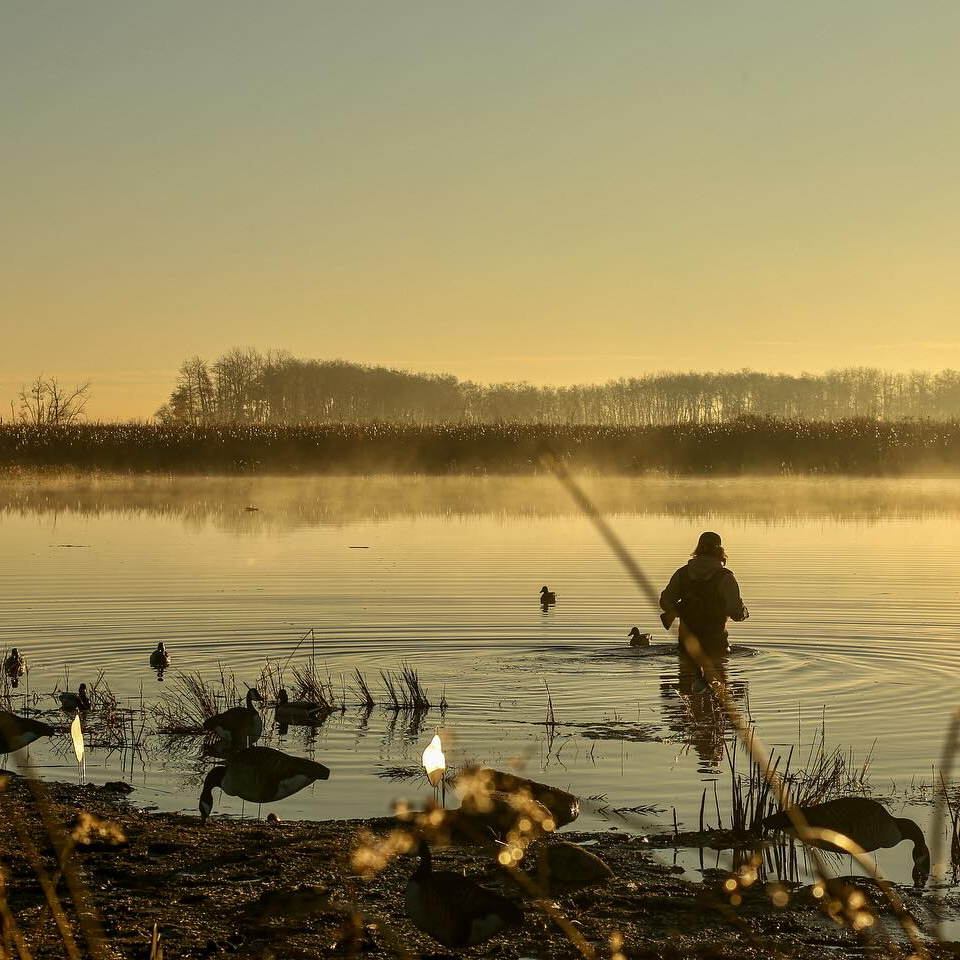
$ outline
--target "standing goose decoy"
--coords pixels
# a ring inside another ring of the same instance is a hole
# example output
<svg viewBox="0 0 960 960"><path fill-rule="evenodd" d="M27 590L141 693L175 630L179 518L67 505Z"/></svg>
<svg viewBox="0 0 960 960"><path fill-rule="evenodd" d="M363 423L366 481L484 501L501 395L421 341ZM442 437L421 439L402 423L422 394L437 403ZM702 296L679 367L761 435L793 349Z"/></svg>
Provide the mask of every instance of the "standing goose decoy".
<svg viewBox="0 0 960 960"><path fill-rule="evenodd" d="M91 702L88 696L86 683L81 683L76 693L68 691L60 694L59 699L63 710L73 712L77 710L86 711L91 708Z"/></svg>
<svg viewBox="0 0 960 960"><path fill-rule="evenodd" d="M249 747L259 739L263 730L262 720L257 709L252 706L254 701L262 701L262 697L255 688L249 688L246 697L246 705L232 708L208 718L203 725L204 730L213 733L228 746L236 748Z"/></svg>
<svg viewBox="0 0 960 960"><path fill-rule="evenodd" d="M312 723L323 719L331 711L325 705L308 701L290 701L285 689L281 688L278 692L275 708L275 715L278 721L285 723Z"/></svg>
<svg viewBox="0 0 960 960"><path fill-rule="evenodd" d="M418 928L446 947L456 948L476 945L494 936L508 926L522 924L524 914L512 901L481 886L460 874L448 871L432 872L429 845L422 838L419 843L420 864L408 880L405 895L407 914Z"/></svg>
<svg viewBox="0 0 960 960"><path fill-rule="evenodd" d="M151 668L163 670L170 666L170 658L169 654L166 650L163 642L159 642L157 648L151 653L149 663Z"/></svg>
<svg viewBox="0 0 960 960"><path fill-rule="evenodd" d="M844 797L814 805L798 808L812 828L830 829L847 837L867 852L894 847L904 840L913 841L913 881L916 886L924 885L930 871L930 857L923 833L917 824L910 819L893 817L878 801L860 797ZM787 814L782 811L763 820L765 829L795 832ZM811 840L810 845L837 852L847 852L824 840Z"/></svg>
<svg viewBox="0 0 960 960"><path fill-rule="evenodd" d="M55 731L50 725L28 717L22 717L6 711L0 711L0 754L8 754L16 751L43 737L52 736Z"/></svg>
<svg viewBox="0 0 960 960"><path fill-rule="evenodd" d="M557 596L556 592L550 591L546 585L541 588L539 600L542 605L554 604L556 602Z"/></svg>
<svg viewBox="0 0 960 960"><path fill-rule="evenodd" d="M240 750L223 765L212 768L207 774L199 800L201 824L205 824L213 808L213 787L219 787L223 793L260 804L278 801L292 795L315 781L328 779L331 771L324 765L307 759L288 755L268 747L254 746Z"/></svg>
<svg viewBox="0 0 960 960"><path fill-rule="evenodd" d="M646 647L650 646L651 636L649 633L644 634L639 631L638 627L634 626L628 634L631 647Z"/></svg>
<svg viewBox="0 0 960 960"><path fill-rule="evenodd" d="M19 653L18 649L14 647L4 661L3 666L4 672L11 682L12 688L17 688L20 680L25 672L25 658Z"/></svg>

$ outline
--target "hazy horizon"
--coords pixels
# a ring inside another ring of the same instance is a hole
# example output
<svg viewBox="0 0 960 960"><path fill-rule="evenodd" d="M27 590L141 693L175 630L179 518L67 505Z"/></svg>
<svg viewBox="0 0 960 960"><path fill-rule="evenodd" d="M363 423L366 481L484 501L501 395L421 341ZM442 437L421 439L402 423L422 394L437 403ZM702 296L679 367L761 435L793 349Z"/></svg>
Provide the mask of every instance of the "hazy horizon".
<svg viewBox="0 0 960 960"><path fill-rule="evenodd" d="M6 413L18 387L42 372L68 382L92 380L91 418L149 418L164 398L184 355L212 356L227 343L281 346L299 356L332 357L488 382L592 383L664 370L766 370L790 373L863 365L900 371L960 367L955 315L960 286L952 261L960 229L960 125L950 122L960 66L954 51L960 7L942 2L907 8L891 1L773 7L756 0L717 4L608 3L596 9L569 2L456 6L419 0L399 6L290 2L278 10L249 2L128 6L111 3L8 5L0 32L0 109L4 116L8 196L0 245L4 354L0 362L0 404Z"/></svg>

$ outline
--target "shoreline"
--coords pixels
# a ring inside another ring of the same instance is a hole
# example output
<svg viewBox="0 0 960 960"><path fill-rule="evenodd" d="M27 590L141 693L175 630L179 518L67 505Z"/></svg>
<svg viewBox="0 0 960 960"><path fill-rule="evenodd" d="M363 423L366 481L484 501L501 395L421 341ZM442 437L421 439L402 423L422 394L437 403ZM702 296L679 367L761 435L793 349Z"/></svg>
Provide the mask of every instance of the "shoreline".
<svg viewBox="0 0 960 960"><path fill-rule="evenodd" d="M38 794L52 821L78 838L57 891L81 957L148 957L154 922L168 958L228 956L258 958L341 956L376 958L449 955L406 918L403 889L416 861L403 855L361 877L352 855L359 846L377 850L397 824L392 817L361 820L242 822L215 817L203 828L196 817L137 810L135 792L128 798L106 788L42 781ZM732 893L724 887L730 875L709 873L701 885L680 878L679 869L656 861L645 838L620 832L582 833L566 827L555 839L584 843L610 865L615 877L606 884L559 895L541 903L529 897L496 862L490 849L464 843L434 848L435 868L457 870L510 897L523 908L524 923L462 954L509 958L582 956L550 914L565 917L597 957L724 958L787 956L807 960L824 956L863 957L864 941L829 918L808 890L792 891L784 907L773 905L774 890L740 882ZM0 773L0 835L6 838L0 855L10 910L35 959L64 956L63 944L48 916L35 868L41 860L48 877L58 876L57 857L40 817L34 785L15 775ZM926 917L929 894L899 890L916 917ZM930 944L931 957L956 956L951 947ZM881 912L884 929L900 930L890 914ZM872 900L869 881L857 885ZM529 856L553 839L531 845Z"/></svg>

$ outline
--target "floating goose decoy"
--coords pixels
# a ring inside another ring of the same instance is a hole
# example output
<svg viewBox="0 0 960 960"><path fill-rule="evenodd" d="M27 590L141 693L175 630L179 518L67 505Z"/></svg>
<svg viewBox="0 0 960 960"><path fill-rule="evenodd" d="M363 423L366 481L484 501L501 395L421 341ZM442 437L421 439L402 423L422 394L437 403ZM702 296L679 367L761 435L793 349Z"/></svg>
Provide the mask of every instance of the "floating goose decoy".
<svg viewBox="0 0 960 960"><path fill-rule="evenodd" d="M223 793L260 804L278 801L292 795L315 781L328 779L331 771L324 765L307 759L288 755L269 747L253 746L238 751L223 765L212 768L207 774L199 800L201 824L205 823L213 808L213 787L219 787Z"/></svg>
<svg viewBox="0 0 960 960"><path fill-rule="evenodd" d="M913 841L913 882L919 886L925 885L930 869L930 857L923 833L917 824L910 819L893 817L878 801L861 797L844 797L818 804L799 808L810 827L833 830L847 837L867 852L893 847L905 840ZM787 813L782 811L763 820L765 829L794 832ZM810 845L837 852L847 852L824 840L811 840Z"/></svg>
<svg viewBox="0 0 960 960"><path fill-rule="evenodd" d="M77 710L86 711L91 708L91 703L88 696L86 683L81 683L76 693L68 691L60 694L59 699L63 710L73 712Z"/></svg>
<svg viewBox="0 0 960 960"><path fill-rule="evenodd" d="M557 597L556 592L550 591L546 585L541 588L539 600L542 605L555 604Z"/></svg>
<svg viewBox="0 0 960 960"><path fill-rule="evenodd" d="M275 708L275 714L278 721L286 723L312 723L320 720L330 712L328 708L323 705L308 701L290 701L285 689L281 688L278 692Z"/></svg>
<svg viewBox="0 0 960 960"><path fill-rule="evenodd" d="M19 653L18 649L14 647L4 661L3 666L4 672L11 681L11 686L14 688L18 687L20 679L25 674L25 658Z"/></svg>
<svg viewBox="0 0 960 960"><path fill-rule="evenodd" d="M170 658L169 654L166 650L162 640L151 654L149 663L151 668L162 670L168 668L170 663Z"/></svg>
<svg viewBox="0 0 960 960"><path fill-rule="evenodd" d="M579 816L580 802L578 797L562 789L535 781L513 774L493 769L468 766L461 771L456 782L457 789L467 794L488 791L509 795L524 792L528 793L534 801L546 808L549 812L557 829L572 822Z"/></svg>
<svg viewBox="0 0 960 960"><path fill-rule="evenodd" d="M6 754L14 752L41 738L53 735L55 731L50 725L28 717L22 717L6 711L0 711L0 754Z"/></svg>
<svg viewBox="0 0 960 960"><path fill-rule="evenodd" d="M407 914L418 928L446 947L456 948L476 945L494 936L506 927L523 923L523 913L512 901L483 887L460 874L448 871L432 872L429 847L424 839L419 842L420 863L408 881L405 895Z"/></svg>
<svg viewBox="0 0 960 960"><path fill-rule="evenodd" d="M262 697L255 688L249 688L246 697L246 706L238 706L208 718L203 725L203 729L213 733L228 746L238 748L249 747L260 737L263 729L262 720L257 709L253 707L253 701L262 701Z"/></svg>
<svg viewBox="0 0 960 960"><path fill-rule="evenodd" d="M631 647L646 647L650 645L651 639L651 635L648 633L641 633L635 625L628 634Z"/></svg>

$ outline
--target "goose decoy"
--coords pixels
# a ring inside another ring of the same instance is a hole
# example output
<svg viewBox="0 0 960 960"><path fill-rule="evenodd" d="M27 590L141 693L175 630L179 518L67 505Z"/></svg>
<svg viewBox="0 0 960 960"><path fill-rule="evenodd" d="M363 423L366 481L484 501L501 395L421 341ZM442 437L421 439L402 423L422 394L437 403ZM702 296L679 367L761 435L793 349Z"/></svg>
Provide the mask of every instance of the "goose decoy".
<svg viewBox="0 0 960 960"><path fill-rule="evenodd" d="M169 654L166 650L163 642L159 642L157 648L151 653L149 663L151 668L163 670L170 666L170 658Z"/></svg>
<svg viewBox="0 0 960 960"><path fill-rule="evenodd" d="M26 717L22 717L6 711L0 711L0 754L8 754L16 751L43 737L52 736L55 732L53 727L40 721Z"/></svg>
<svg viewBox="0 0 960 960"><path fill-rule="evenodd" d="M86 683L81 683L76 693L68 691L60 694L59 699L63 710L73 712L77 710L86 711L91 708L91 702L88 696Z"/></svg>
<svg viewBox="0 0 960 960"><path fill-rule="evenodd" d="M259 711L252 706L254 701L262 701L262 695L254 688L249 688L246 697L246 706L238 706L208 718L203 725L204 730L213 733L228 746L237 748L250 747L261 736L263 727Z"/></svg>
<svg viewBox="0 0 960 960"><path fill-rule="evenodd" d="M308 701L290 701L285 689L281 688L278 692L275 707L275 715L278 721L285 723L312 723L320 720L330 712L328 708L323 705Z"/></svg>
<svg viewBox="0 0 960 960"><path fill-rule="evenodd" d="M422 838L419 843L420 864L408 880L405 896L407 915L418 928L448 948L474 946L494 936L506 927L523 923L523 913L517 905L501 895L489 890L460 874L448 871L433 872L428 844Z"/></svg>
<svg viewBox="0 0 960 960"><path fill-rule="evenodd" d="M324 765L307 759L288 755L269 747L253 746L238 751L225 764L212 768L207 774L199 800L201 824L205 824L213 808L213 787L219 787L223 793L260 804L278 801L292 795L315 781L328 779L331 771Z"/></svg>
<svg viewBox="0 0 960 960"><path fill-rule="evenodd" d="M18 649L14 647L4 661L3 666L4 672L11 682L11 686L14 688L18 687L20 679L25 674L25 658L19 653Z"/></svg>
<svg viewBox="0 0 960 960"><path fill-rule="evenodd" d="M646 647L650 645L651 639L651 635L648 633L641 633L635 625L628 634L631 647Z"/></svg>
<svg viewBox="0 0 960 960"><path fill-rule="evenodd" d="M609 881L615 876L607 863L598 856L576 844L560 841L541 846L537 854L537 865L534 875L544 892L554 893L561 892L570 892Z"/></svg>
<svg viewBox="0 0 960 960"><path fill-rule="evenodd" d="M488 768L466 766L461 771L455 784L458 790L468 795L486 792L494 792L507 795L525 793L549 812L557 829L576 820L580 810L580 801L578 797L562 789L510 773Z"/></svg>
<svg viewBox="0 0 960 960"><path fill-rule="evenodd" d="M541 588L539 600L542 605L555 604L557 597L556 592L550 591L546 585Z"/></svg>
<svg viewBox="0 0 960 960"><path fill-rule="evenodd" d="M918 886L925 884L930 871L930 856L922 830L911 819L894 817L878 801L861 797L844 797L818 804L799 808L810 827L831 830L844 835L868 852L896 846L903 840L911 840L913 844L913 882ZM763 820L764 829L794 832L787 813L782 811ZM810 845L837 852L847 852L824 840L811 840Z"/></svg>

